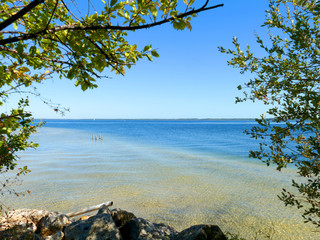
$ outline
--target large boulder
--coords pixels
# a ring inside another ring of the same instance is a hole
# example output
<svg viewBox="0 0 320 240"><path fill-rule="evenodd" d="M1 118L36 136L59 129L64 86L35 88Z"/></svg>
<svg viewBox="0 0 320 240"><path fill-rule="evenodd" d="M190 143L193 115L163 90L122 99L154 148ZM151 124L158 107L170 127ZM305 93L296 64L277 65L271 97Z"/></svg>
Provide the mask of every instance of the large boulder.
<svg viewBox="0 0 320 240"><path fill-rule="evenodd" d="M39 235L34 232L29 230L25 227L21 225L17 225L13 227L12 228L1 231L0 232L0 239L3 240L41 240L43 239Z"/></svg>
<svg viewBox="0 0 320 240"><path fill-rule="evenodd" d="M36 233L40 235L44 238L48 236L54 235L58 232L62 232L63 228L67 225L71 224L71 219L67 216L65 214L55 213L57 212L52 212L43 217L38 223L37 225L37 229ZM59 235L55 237L57 239L61 234Z"/></svg>
<svg viewBox="0 0 320 240"><path fill-rule="evenodd" d="M122 228L121 226L120 230L123 240L156 240L169 239L179 232L176 231L176 230L169 226L164 224L160 224L152 223L149 221L141 218L137 218L127 222Z"/></svg>
<svg viewBox="0 0 320 240"><path fill-rule="evenodd" d="M35 231L36 230L36 226L41 219L45 216L51 212L48 211L32 209L19 209L17 210L13 210L8 212L0 217L0 231L3 231L14 227L18 225L23 226L27 228L31 231Z"/></svg>
<svg viewBox="0 0 320 240"><path fill-rule="evenodd" d="M48 236L47 235L44 239L43 237L43 240L63 240L64 236L64 233L61 231L56 232L55 234Z"/></svg>
<svg viewBox="0 0 320 240"><path fill-rule="evenodd" d="M131 220L136 218L136 217L133 213L129 212L126 211L119 208L111 210L111 214L114 221L117 227L119 228L123 226L128 222Z"/></svg>
<svg viewBox="0 0 320 240"><path fill-rule="evenodd" d="M51 212L42 210L28 209L20 209L18 210L13 210L8 212L0 217L0 239L24 240L37 240L42 238L39 235L35 233L37 229L37 225L41 219L45 216Z"/></svg>
<svg viewBox="0 0 320 240"><path fill-rule="evenodd" d="M110 210L105 206L100 209L96 215L89 218L83 221L79 220L65 227L64 232L64 240L98 240L102 239L115 240L121 240L121 236L119 231L116 226L112 218Z"/></svg>
<svg viewBox="0 0 320 240"><path fill-rule="evenodd" d="M227 240L227 239L219 227L215 225L196 225L184 230L172 238L174 240L223 240Z"/></svg>

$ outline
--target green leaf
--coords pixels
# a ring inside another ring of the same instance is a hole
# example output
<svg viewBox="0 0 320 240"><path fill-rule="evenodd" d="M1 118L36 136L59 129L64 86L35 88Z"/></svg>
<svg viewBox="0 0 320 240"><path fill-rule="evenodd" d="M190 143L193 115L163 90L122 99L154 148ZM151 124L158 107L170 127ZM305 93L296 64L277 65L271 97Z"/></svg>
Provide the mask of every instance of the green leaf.
<svg viewBox="0 0 320 240"><path fill-rule="evenodd" d="M152 50L151 52L152 56L157 57L159 57L159 55L156 50Z"/></svg>
<svg viewBox="0 0 320 240"><path fill-rule="evenodd" d="M146 52L151 50L152 49L152 45L148 45L144 47L143 52Z"/></svg>
<svg viewBox="0 0 320 240"><path fill-rule="evenodd" d="M129 20L130 18L130 16L128 12L126 11L124 15L125 19Z"/></svg>
<svg viewBox="0 0 320 240"><path fill-rule="evenodd" d="M41 39L41 42L47 44L51 43L51 40L49 39Z"/></svg>
<svg viewBox="0 0 320 240"><path fill-rule="evenodd" d="M147 57L149 61L153 61L153 59L151 55L150 54L146 54Z"/></svg>
<svg viewBox="0 0 320 240"><path fill-rule="evenodd" d="M189 0L189 6L194 5L192 4L196 1L194 0Z"/></svg>
<svg viewBox="0 0 320 240"><path fill-rule="evenodd" d="M15 22L13 22L13 26L16 31L18 28L18 24Z"/></svg>
<svg viewBox="0 0 320 240"><path fill-rule="evenodd" d="M20 67L19 70L25 72L29 72L30 71L29 68L25 67Z"/></svg>
<svg viewBox="0 0 320 240"><path fill-rule="evenodd" d="M185 26L186 28L186 23L182 20L178 20L180 21L173 21L173 27L178 30L184 30Z"/></svg>
<svg viewBox="0 0 320 240"><path fill-rule="evenodd" d="M186 21L186 27L191 31L192 30L192 26L190 22L188 21Z"/></svg>
<svg viewBox="0 0 320 240"><path fill-rule="evenodd" d="M150 10L151 13L154 18L155 20L158 14L157 8L155 7L151 7Z"/></svg>
<svg viewBox="0 0 320 240"><path fill-rule="evenodd" d="M121 2L117 4L113 7L111 8L115 10L119 9L123 9L124 5L123 2Z"/></svg>
<svg viewBox="0 0 320 240"><path fill-rule="evenodd" d="M121 9L122 10L118 10L117 13L120 17L124 17L125 15L124 11Z"/></svg>

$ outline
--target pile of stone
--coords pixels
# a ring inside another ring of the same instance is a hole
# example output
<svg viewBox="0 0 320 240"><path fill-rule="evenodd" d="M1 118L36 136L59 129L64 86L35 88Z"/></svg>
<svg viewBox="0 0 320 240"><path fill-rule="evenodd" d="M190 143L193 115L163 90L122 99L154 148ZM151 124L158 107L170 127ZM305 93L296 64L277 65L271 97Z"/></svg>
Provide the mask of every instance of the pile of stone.
<svg viewBox="0 0 320 240"><path fill-rule="evenodd" d="M3 216L0 220L0 239L21 240L89 240L158 240L162 239L171 240L226 240L225 236L218 226L212 225L196 225L179 232L167 225L154 223L142 218L138 218L132 213L119 209L109 210L108 206L102 206L96 215L87 218L83 217L78 220L71 218L64 214L39 210L22 209L9 212L7 216Z"/></svg>

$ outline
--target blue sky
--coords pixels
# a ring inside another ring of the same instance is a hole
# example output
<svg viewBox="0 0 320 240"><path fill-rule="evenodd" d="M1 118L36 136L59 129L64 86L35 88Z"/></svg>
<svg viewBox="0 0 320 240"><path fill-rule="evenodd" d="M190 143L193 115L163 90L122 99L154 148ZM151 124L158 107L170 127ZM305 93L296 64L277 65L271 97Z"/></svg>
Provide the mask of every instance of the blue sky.
<svg viewBox="0 0 320 240"><path fill-rule="evenodd" d="M177 31L169 24L146 30L140 30L129 34L130 43L137 43L141 48L148 43L158 50L160 57L151 62L144 60L138 62L136 66L127 71L126 76L116 75L106 71L105 74L113 78L99 80L97 89L82 92L80 88L75 87L73 82L65 79L50 79L38 87L43 96L71 109L62 117L37 99L31 98L31 105L30 109L36 118L158 118L248 118L257 117L265 111L265 107L258 103L243 103L235 104L235 97L243 94L235 88L251 76L241 75L238 70L227 65L228 56L220 53L217 48L218 46L231 47L232 36L237 36L243 45L250 43L257 52L261 51L254 47L254 32L265 35L265 29L261 28L269 0L248 0L244 1L226 0L211 0L212 4L224 3L224 7L201 13L192 20L193 30Z"/></svg>

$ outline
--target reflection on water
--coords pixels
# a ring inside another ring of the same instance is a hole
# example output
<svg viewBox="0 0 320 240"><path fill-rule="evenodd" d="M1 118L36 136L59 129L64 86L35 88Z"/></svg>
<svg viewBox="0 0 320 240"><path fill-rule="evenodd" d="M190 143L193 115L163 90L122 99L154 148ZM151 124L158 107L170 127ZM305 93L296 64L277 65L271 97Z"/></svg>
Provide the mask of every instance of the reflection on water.
<svg viewBox="0 0 320 240"><path fill-rule="evenodd" d="M296 209L287 208L277 199L276 194L285 186L290 186L291 177L294 173L293 169L280 173L260 163L256 163L243 157L238 157L219 153L215 154L204 152L188 151L187 147L181 148L160 146L125 140L103 133L103 141L92 141L92 132L58 128L43 128L34 138L41 144L37 151L31 150L21 154L23 164L29 165L33 172L24 177L24 182L20 189L30 189L32 194L23 198L6 197L3 201L16 208L32 208L45 209L64 212L70 212L111 200L114 201L114 207L119 207L133 212L138 216L146 218L156 222L163 222L171 225L177 229L181 230L191 225L205 223L218 225L225 231L240 233L244 237L253 239L256 232L262 231L267 232L272 228L275 232L274 239L317 239L312 226L303 223L300 215L296 213Z"/></svg>

